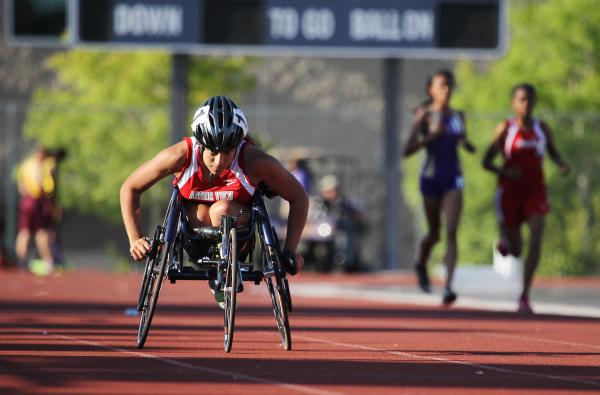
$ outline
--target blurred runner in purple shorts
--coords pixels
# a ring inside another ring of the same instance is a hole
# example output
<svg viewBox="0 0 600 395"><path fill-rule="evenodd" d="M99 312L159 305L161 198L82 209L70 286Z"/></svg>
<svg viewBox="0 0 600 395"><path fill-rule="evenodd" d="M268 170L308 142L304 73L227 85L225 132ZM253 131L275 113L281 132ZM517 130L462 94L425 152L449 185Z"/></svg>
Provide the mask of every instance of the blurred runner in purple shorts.
<svg viewBox="0 0 600 395"><path fill-rule="evenodd" d="M418 256L414 266L420 287L425 292L432 292L426 265L433 246L437 243L440 237L441 212L445 213L447 240L445 259L447 277L442 303L447 306L455 301L457 296L451 287L457 256L457 231L462 205L462 192L464 184L457 148L460 144L471 153L475 151L475 146L466 138L465 118L463 113L450 108L450 99L455 83L453 74L445 70L435 72L427 81L426 90L429 99L417 108L408 141L405 148L405 156L409 156L423 147L426 151L426 157L421 171L420 186L429 231L421 241Z"/></svg>

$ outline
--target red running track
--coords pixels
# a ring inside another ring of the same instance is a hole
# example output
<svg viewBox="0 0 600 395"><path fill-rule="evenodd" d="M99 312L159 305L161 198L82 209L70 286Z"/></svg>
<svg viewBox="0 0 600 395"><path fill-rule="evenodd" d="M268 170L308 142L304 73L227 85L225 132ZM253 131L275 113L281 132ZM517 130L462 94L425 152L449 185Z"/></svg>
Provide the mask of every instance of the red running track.
<svg viewBox="0 0 600 395"><path fill-rule="evenodd" d="M298 394L433 394L600 393L600 319L539 315L528 317L505 313L347 300L295 298L295 310L291 317L293 351L287 352L281 348L265 286L247 285L244 293L240 294L233 351L227 355L222 349L222 312L213 302L205 282L181 281L174 285L165 282L145 349L135 348L138 318L125 315L125 309L134 305L138 291L139 274L118 274L79 271L40 278L17 272L0 272L0 394ZM310 282L316 276L300 275L291 282ZM329 281L345 281L343 277L331 276Z"/></svg>

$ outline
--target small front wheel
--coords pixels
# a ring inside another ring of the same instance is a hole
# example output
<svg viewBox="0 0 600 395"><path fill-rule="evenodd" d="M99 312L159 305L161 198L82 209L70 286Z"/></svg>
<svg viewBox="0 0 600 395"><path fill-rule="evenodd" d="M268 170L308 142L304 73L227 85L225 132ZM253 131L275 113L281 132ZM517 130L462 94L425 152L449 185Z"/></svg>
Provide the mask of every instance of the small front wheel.
<svg viewBox="0 0 600 395"><path fill-rule="evenodd" d="M239 276L237 252L237 236L236 229L232 228L229 232L226 262L226 267L225 280L223 289L224 295L224 348L227 353L231 351L233 340L235 316L237 305L237 295Z"/></svg>

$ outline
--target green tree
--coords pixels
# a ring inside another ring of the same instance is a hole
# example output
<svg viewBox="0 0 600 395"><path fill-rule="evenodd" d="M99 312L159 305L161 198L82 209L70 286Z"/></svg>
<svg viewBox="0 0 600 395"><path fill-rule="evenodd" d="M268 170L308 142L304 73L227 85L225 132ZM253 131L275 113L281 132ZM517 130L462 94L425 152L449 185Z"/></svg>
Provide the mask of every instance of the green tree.
<svg viewBox="0 0 600 395"><path fill-rule="evenodd" d="M548 159L545 168L553 210L548 218L544 248L540 269L547 274L581 274L599 271L600 247L596 241L600 235L596 219L600 214L600 160L597 153L600 149L600 116L597 112L600 106L600 8L596 0L554 0L540 1L511 1L510 18L510 40L508 52L498 61L483 64L471 61L459 61L456 68L459 85L454 104L469 113L468 127L482 154L491 140L494 125L510 114L510 89L516 83L526 81L533 83L538 89L539 98L536 114L547 121L553 129L559 149L573 167L571 177L562 178ZM461 229L461 255L463 261L490 262L490 229L494 229L493 204L494 177L481 169L480 156L474 160L465 160L464 165L467 176L466 203Z"/></svg>
<svg viewBox="0 0 600 395"><path fill-rule="evenodd" d="M25 135L50 147L66 147L69 153L61 170L61 185L60 198L63 206L117 221L119 217L119 187L134 168L168 145L171 130L169 120L171 64L169 54L155 53L95 52L76 50L53 55L47 66L57 74L53 85L37 89L25 125ZM190 91L188 101L193 109L209 96L217 94L227 94L235 98L243 91L253 86L254 80L245 70L250 60L236 57L204 57L191 60L189 75ZM144 204L164 203L166 190L154 187L144 198Z"/></svg>

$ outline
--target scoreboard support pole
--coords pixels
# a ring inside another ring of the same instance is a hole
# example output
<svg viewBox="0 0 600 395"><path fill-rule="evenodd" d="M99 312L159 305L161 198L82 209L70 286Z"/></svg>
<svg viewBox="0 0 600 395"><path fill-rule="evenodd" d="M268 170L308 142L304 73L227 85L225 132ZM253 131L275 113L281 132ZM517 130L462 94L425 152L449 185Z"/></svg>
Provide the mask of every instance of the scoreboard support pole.
<svg viewBox="0 0 600 395"><path fill-rule="evenodd" d="M171 143L174 144L180 141L185 136L189 135L189 129L186 125L187 117L187 98L189 90L188 78L189 58L189 54L183 54L175 53L171 55L172 62L171 69L172 69L171 82L172 87L171 92L171 108L170 112L171 124Z"/></svg>
<svg viewBox="0 0 600 395"><path fill-rule="evenodd" d="M384 74L383 83L384 105L383 151L384 205L383 222L384 234L382 246L383 268L392 269L400 267L398 246L399 242L398 236L399 216L399 188L401 176L399 169L399 148L400 102L400 75L402 71L402 60L394 58L384 58L383 63Z"/></svg>

